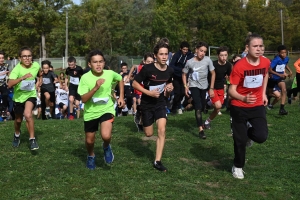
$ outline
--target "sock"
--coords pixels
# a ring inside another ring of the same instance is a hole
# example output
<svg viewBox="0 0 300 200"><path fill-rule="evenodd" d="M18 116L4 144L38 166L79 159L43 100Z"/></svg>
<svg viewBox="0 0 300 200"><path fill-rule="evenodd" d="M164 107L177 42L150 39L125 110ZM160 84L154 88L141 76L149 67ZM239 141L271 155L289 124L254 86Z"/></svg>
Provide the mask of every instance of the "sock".
<svg viewBox="0 0 300 200"><path fill-rule="evenodd" d="M20 135L20 133L18 134L15 133L15 135L14 133L15 137L19 137Z"/></svg>
<svg viewBox="0 0 300 200"><path fill-rule="evenodd" d="M30 140L35 139L35 137L31 138L28 139Z"/></svg>
<svg viewBox="0 0 300 200"><path fill-rule="evenodd" d="M272 96L269 96L267 98L270 105L271 97Z"/></svg>
<svg viewBox="0 0 300 200"><path fill-rule="evenodd" d="M205 124L209 124L212 120L211 121L209 117L205 122Z"/></svg>
<svg viewBox="0 0 300 200"><path fill-rule="evenodd" d="M284 104L281 104L280 107L280 109L284 109Z"/></svg>

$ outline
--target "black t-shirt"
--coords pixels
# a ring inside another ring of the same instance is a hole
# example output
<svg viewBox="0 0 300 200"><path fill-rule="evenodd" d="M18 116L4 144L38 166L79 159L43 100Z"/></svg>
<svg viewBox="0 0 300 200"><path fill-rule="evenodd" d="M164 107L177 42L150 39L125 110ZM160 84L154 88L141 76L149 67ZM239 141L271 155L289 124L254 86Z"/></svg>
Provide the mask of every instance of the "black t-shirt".
<svg viewBox="0 0 300 200"><path fill-rule="evenodd" d="M77 66L73 69L72 69L68 67L66 70L66 75L69 75L70 76L70 80L69 89L73 89L77 90L79 84L80 78L83 74L83 69L79 66L75 65Z"/></svg>
<svg viewBox="0 0 300 200"><path fill-rule="evenodd" d="M49 92L54 92L55 90L54 81L56 77L57 76L53 73L55 72L50 71L46 74L43 73L42 78L42 82L41 89L44 90L48 91Z"/></svg>
<svg viewBox="0 0 300 200"><path fill-rule="evenodd" d="M86 67L83 71L83 74L87 73L92 69L90 67Z"/></svg>
<svg viewBox="0 0 300 200"><path fill-rule="evenodd" d="M228 62L227 61L224 65L220 65L218 62L218 60L214 61L213 62L213 66L215 67L215 71L216 75L215 80L214 89L224 89L224 80L226 75L229 76L230 76L232 65ZM211 76L210 74L208 81L209 79L209 83L210 85Z"/></svg>
<svg viewBox="0 0 300 200"><path fill-rule="evenodd" d="M164 106L166 105L164 95L164 90L166 83L171 83L172 81L173 69L167 65L167 69L165 71L161 71L155 67L154 63L149 64L145 65L144 66L139 73L135 76L134 80L138 82L139 83L143 83L145 89L149 90L153 90L157 88L159 89L160 93L160 94L159 98L155 98L147 95L146 94L142 94L141 102L141 106L145 109L149 109L154 108L158 106Z"/></svg>

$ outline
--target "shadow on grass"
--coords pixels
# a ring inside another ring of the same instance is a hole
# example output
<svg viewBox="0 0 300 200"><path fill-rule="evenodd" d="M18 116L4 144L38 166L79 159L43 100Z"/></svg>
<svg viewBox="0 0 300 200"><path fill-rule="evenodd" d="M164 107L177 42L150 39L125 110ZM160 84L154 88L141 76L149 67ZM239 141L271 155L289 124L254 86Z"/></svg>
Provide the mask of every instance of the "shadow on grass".
<svg viewBox="0 0 300 200"><path fill-rule="evenodd" d="M150 141L143 141L142 139L134 137L128 137L126 141L122 142L119 144L120 146L128 149L132 152L138 157L146 157L150 160L149 161L153 162L154 158L154 152L149 148L151 144L150 145Z"/></svg>
<svg viewBox="0 0 300 200"><path fill-rule="evenodd" d="M192 143L192 147L190 150L191 154L195 156L203 167L213 167L220 170L230 171L232 166L232 155L227 153L223 151L218 147L215 146L211 147L205 147L199 143L194 143L193 145Z"/></svg>
<svg viewBox="0 0 300 200"><path fill-rule="evenodd" d="M96 167L98 168L100 167L105 170L110 170L111 168L112 167L104 162L103 151L99 150L100 149L95 148L96 162ZM85 145L79 145L78 148L77 148L72 151L72 155L79 158L84 164L85 166L87 159L87 153Z"/></svg>

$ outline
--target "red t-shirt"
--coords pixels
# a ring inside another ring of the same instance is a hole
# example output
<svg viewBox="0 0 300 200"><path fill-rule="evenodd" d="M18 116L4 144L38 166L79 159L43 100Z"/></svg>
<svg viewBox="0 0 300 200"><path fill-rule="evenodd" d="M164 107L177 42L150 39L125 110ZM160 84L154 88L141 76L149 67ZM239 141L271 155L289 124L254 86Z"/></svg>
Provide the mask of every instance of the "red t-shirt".
<svg viewBox="0 0 300 200"><path fill-rule="evenodd" d="M144 66L140 64L137 68L137 74L140 72L143 67ZM143 93L138 90L134 89L134 94L141 95L143 95L141 94ZM139 84L142 86L143 86L143 84Z"/></svg>
<svg viewBox="0 0 300 200"><path fill-rule="evenodd" d="M242 58L240 61L235 64L231 73L230 78L230 83L234 85L237 85L237 92L242 95L246 96L248 94L252 92L252 95L256 95L257 99L257 101L253 104L249 104L239 100L233 99L231 102L232 105L240 107L252 107L259 106L263 105L263 98L262 94L263 90L263 81L266 74L270 65L270 60L262 56L260 58L260 64L256 66L254 66L249 63L248 62L246 58Z"/></svg>

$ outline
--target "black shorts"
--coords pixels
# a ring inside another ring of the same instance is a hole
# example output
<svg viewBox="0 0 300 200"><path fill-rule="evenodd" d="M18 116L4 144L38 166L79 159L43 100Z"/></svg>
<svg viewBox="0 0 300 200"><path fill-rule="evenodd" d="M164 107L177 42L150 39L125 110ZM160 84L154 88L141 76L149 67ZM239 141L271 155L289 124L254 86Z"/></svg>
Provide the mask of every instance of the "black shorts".
<svg viewBox="0 0 300 200"><path fill-rule="evenodd" d="M75 99L76 100L80 101L81 100L81 96L78 94L77 89L73 88L69 88L69 96L73 96Z"/></svg>
<svg viewBox="0 0 300 200"><path fill-rule="evenodd" d="M13 106L14 112L15 114L20 115L24 113L25 107L26 102L28 101L33 103L33 108L31 109L34 109L36 105L37 100L36 97L32 97L28 98L25 102L22 103L18 102L14 102L14 108Z"/></svg>
<svg viewBox="0 0 300 200"><path fill-rule="evenodd" d="M50 92L46 90L42 89L41 92L42 95L44 95L44 93L48 92L50 96L50 102L55 103L55 99L56 101L55 96L55 91L51 92Z"/></svg>
<svg viewBox="0 0 300 200"><path fill-rule="evenodd" d="M142 117L143 127L147 127L152 125L155 121L161 118L165 118L166 120L167 116L166 107L164 105L154 108L150 109L146 109L141 106Z"/></svg>
<svg viewBox="0 0 300 200"><path fill-rule="evenodd" d="M41 108L41 104L40 104L36 105L37 110L39 108Z"/></svg>
<svg viewBox="0 0 300 200"><path fill-rule="evenodd" d="M63 109L63 107L65 104L61 102L58 104L59 108Z"/></svg>
<svg viewBox="0 0 300 200"><path fill-rule="evenodd" d="M277 85L279 84L277 83L283 82L285 81L281 79L279 80L274 80L269 78L268 80L267 87L272 89Z"/></svg>
<svg viewBox="0 0 300 200"><path fill-rule="evenodd" d="M84 121L84 131L87 132L94 132L98 131L99 124L100 124L105 121L110 121L112 124L114 120L114 115L110 113L106 113L104 114L100 117L89 121Z"/></svg>

